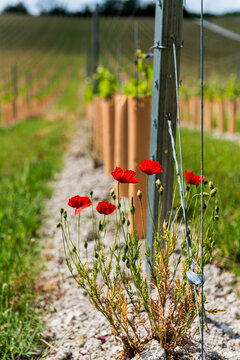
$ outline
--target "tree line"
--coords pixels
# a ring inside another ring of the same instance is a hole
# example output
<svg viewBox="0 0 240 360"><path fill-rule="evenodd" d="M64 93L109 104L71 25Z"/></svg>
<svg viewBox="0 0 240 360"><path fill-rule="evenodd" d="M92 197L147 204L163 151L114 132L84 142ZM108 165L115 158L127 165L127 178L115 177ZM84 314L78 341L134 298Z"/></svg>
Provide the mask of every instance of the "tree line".
<svg viewBox="0 0 240 360"><path fill-rule="evenodd" d="M140 2L140 0L105 0L98 8L99 14L102 16L108 16L115 17L113 16L124 17L134 16L139 17L151 17L155 15L155 1L153 0L149 3L145 4ZM44 1L42 8L41 6L40 16L60 16L83 17L91 17L94 10L87 5L81 10L74 12L70 12L67 8L62 5L59 5L55 2L53 6L44 8ZM8 5L3 11L3 13L20 14L30 15L26 7L23 2L19 2L18 4L14 5ZM192 13L184 9L183 12L183 16L186 18L199 17L200 14ZM233 16L239 16L240 12L232 12L234 13L224 14L224 16L228 15ZM205 14L205 17L210 17L215 16L212 14Z"/></svg>

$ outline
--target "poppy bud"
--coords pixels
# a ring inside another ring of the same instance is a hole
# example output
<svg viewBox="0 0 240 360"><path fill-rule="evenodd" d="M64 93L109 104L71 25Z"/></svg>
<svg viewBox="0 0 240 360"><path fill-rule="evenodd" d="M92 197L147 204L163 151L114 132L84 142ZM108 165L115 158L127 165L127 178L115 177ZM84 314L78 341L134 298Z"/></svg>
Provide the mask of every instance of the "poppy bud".
<svg viewBox="0 0 240 360"><path fill-rule="evenodd" d="M219 215L215 215L214 219L215 217L215 221L216 219L218 222L219 218Z"/></svg>
<svg viewBox="0 0 240 360"><path fill-rule="evenodd" d="M84 244L85 249L87 249L88 245L87 241L85 241Z"/></svg>
<svg viewBox="0 0 240 360"><path fill-rule="evenodd" d="M60 214L63 214L64 210L62 207L60 210Z"/></svg>
<svg viewBox="0 0 240 360"><path fill-rule="evenodd" d="M218 215L219 211L219 204L217 202L215 209L215 210Z"/></svg>
<svg viewBox="0 0 240 360"><path fill-rule="evenodd" d="M93 194L93 190L90 190L90 195L92 198Z"/></svg>
<svg viewBox="0 0 240 360"><path fill-rule="evenodd" d="M94 256L95 256L96 260L98 257L98 253L96 252Z"/></svg>
<svg viewBox="0 0 240 360"><path fill-rule="evenodd" d="M155 183L158 190L160 189L161 183L160 179L157 179Z"/></svg>
<svg viewBox="0 0 240 360"><path fill-rule="evenodd" d="M215 187L214 186L212 182L211 180L209 183L209 187L211 190Z"/></svg>
<svg viewBox="0 0 240 360"><path fill-rule="evenodd" d="M133 216L135 213L135 207L132 205L130 209L130 212Z"/></svg>
<svg viewBox="0 0 240 360"><path fill-rule="evenodd" d="M210 196L213 197L214 197L217 192L217 188L213 188L210 193Z"/></svg>
<svg viewBox="0 0 240 360"><path fill-rule="evenodd" d="M190 186L188 184L186 187L186 191L189 191L190 190Z"/></svg>
<svg viewBox="0 0 240 360"><path fill-rule="evenodd" d="M205 192L203 192L203 197L209 197L209 193Z"/></svg>
<svg viewBox="0 0 240 360"><path fill-rule="evenodd" d="M116 200L116 195L115 194L112 196L113 200Z"/></svg>
<svg viewBox="0 0 240 360"><path fill-rule="evenodd" d="M103 229L103 225L100 221L99 223L99 231L102 231Z"/></svg>
<svg viewBox="0 0 240 360"><path fill-rule="evenodd" d="M128 251L128 247L127 243L124 247L124 252L126 253Z"/></svg>
<svg viewBox="0 0 240 360"><path fill-rule="evenodd" d="M120 211L121 207L121 203L119 202L117 206L117 207Z"/></svg>
<svg viewBox="0 0 240 360"><path fill-rule="evenodd" d="M167 229L167 224L165 220L164 221L163 226L163 230L166 231Z"/></svg>
<svg viewBox="0 0 240 360"><path fill-rule="evenodd" d="M56 226L58 228L62 227L61 226L61 223L57 223Z"/></svg>
<svg viewBox="0 0 240 360"><path fill-rule="evenodd" d="M68 212L64 211L63 216L66 221L67 218L67 213Z"/></svg>
<svg viewBox="0 0 240 360"><path fill-rule="evenodd" d="M140 201L142 198L142 194L141 190L138 190L137 192L137 196L139 199Z"/></svg>
<svg viewBox="0 0 240 360"><path fill-rule="evenodd" d="M131 225L130 224L130 221L128 219L127 221L127 226Z"/></svg>
<svg viewBox="0 0 240 360"><path fill-rule="evenodd" d="M110 195L112 198L114 194L115 196L115 190L116 189L112 188L109 193L110 193Z"/></svg>
<svg viewBox="0 0 240 360"><path fill-rule="evenodd" d="M163 186L161 184L159 191L160 194L162 194L164 190Z"/></svg>
<svg viewBox="0 0 240 360"><path fill-rule="evenodd" d="M126 220L124 216L122 219L122 224L124 225Z"/></svg>

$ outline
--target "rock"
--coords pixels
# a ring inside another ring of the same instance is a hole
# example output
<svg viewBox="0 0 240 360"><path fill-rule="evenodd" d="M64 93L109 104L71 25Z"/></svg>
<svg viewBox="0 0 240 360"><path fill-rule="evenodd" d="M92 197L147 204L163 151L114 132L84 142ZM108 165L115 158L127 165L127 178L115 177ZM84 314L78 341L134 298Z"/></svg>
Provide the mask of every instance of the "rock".
<svg viewBox="0 0 240 360"><path fill-rule="evenodd" d="M210 351L212 352L208 352L207 355L207 359L210 360L219 360L223 359L219 354L219 353L215 351Z"/></svg>
<svg viewBox="0 0 240 360"><path fill-rule="evenodd" d="M227 325L229 324L223 323L220 325L221 330L222 328L223 333L225 333L231 336L233 333L232 329Z"/></svg>
<svg viewBox="0 0 240 360"><path fill-rule="evenodd" d="M159 342L158 342L155 340L154 340L149 344L149 348L145 350L139 354L135 356L132 360L165 360L166 358L166 354L165 350L161 348Z"/></svg>
<svg viewBox="0 0 240 360"><path fill-rule="evenodd" d="M72 352L64 350L63 351L59 351L56 356L55 359L58 360L68 360L72 359Z"/></svg>

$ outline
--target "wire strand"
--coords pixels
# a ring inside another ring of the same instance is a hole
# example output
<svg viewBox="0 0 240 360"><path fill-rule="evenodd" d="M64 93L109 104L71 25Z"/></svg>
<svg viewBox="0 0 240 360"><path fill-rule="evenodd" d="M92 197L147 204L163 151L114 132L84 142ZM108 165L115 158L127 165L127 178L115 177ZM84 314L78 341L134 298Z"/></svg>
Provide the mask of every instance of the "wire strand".
<svg viewBox="0 0 240 360"><path fill-rule="evenodd" d="M203 235L204 228L203 219L203 212L204 208L203 197L203 0L201 0L201 10L200 43L200 65L201 87L201 175L202 179L201 184L201 275L202 279L201 284L201 352L202 360L205 360L204 343L203 323L204 319L203 314L204 309L203 308L203 290L204 292L203 285L204 287L203 280L203 245L204 247L203 240L204 242Z"/></svg>
<svg viewBox="0 0 240 360"><path fill-rule="evenodd" d="M173 36L173 53L174 63L175 81L176 93L177 115L177 120L179 136L180 165L181 171L181 181L180 178L179 169L177 159L175 147L175 143L172 132L171 123L170 118L168 121L169 132L171 139L173 155L177 171L178 179L180 190L181 204L183 211L185 226L187 245L188 256L192 259L191 267L193 272L195 272L194 266L194 262L192 256L191 241L188 227L185 200L184 182L183 173L183 161L182 152L181 129L180 115L179 96L178 76L177 67L177 63L176 48L175 39ZM197 299L197 294L196 285L194 285L195 300L196 302L197 315L199 323L199 327L201 342L201 350L202 360L205 360L204 342L203 333L203 285L204 281L203 266L203 181L201 181L201 239L202 237L201 246L201 318L200 316L199 307ZM203 137L203 111L202 113L203 105L203 81L201 81L201 95L202 99L201 108L201 119L202 124L201 137ZM203 163L203 140L201 143L201 166ZM201 71L201 79L203 79L203 71ZM201 53L201 65L202 63L202 51ZM201 43L201 49L202 47L202 41Z"/></svg>

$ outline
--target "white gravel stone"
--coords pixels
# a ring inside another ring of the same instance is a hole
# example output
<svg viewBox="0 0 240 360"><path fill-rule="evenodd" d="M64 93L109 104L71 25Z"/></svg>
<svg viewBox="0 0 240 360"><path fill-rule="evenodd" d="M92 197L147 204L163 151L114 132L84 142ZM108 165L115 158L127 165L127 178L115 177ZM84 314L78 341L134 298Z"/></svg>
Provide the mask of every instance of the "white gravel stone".
<svg viewBox="0 0 240 360"><path fill-rule="evenodd" d="M166 352L160 346L158 342L153 340L149 345L149 348L145 350L139 354L134 357L133 360L166 360Z"/></svg>

